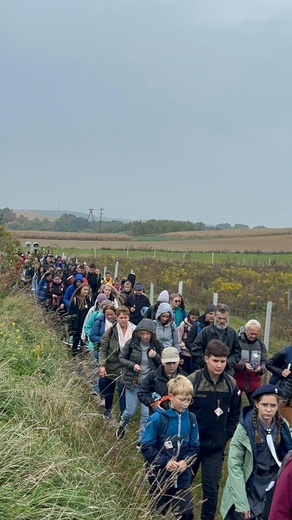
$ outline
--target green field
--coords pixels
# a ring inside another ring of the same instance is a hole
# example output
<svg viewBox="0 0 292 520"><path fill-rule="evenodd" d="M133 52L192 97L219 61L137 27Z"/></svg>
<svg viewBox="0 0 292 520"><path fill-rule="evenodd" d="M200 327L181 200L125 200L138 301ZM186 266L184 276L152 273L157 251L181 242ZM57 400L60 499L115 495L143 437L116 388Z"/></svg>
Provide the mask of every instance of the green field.
<svg viewBox="0 0 292 520"><path fill-rule="evenodd" d="M243 253L217 252L219 253L201 252L186 252L149 249L141 250L143 249L103 249L93 248L89 249L69 248L59 249L53 246L54 254L65 254L65 256L71 258L75 257L86 260L100 257L106 255L114 256L117 260L126 258L131 259L153 258L154 259L170 261L190 261L202 263L227 263L245 266L292 265L292 253L251 253L247 252Z"/></svg>

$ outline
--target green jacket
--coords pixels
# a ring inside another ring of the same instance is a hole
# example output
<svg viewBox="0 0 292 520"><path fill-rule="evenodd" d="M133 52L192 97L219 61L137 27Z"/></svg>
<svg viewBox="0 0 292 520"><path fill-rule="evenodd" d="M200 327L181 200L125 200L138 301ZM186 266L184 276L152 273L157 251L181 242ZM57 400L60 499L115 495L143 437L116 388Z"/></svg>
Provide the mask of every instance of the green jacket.
<svg viewBox="0 0 292 520"><path fill-rule="evenodd" d="M122 366L119 360L119 355L121 351L119 344L119 341L117 327L117 323L114 323L112 327L110 328L103 334L99 350L99 366L105 366L108 379L114 380L121 377ZM132 329L133 332L136 326L129 322L129 325Z"/></svg>
<svg viewBox="0 0 292 520"><path fill-rule="evenodd" d="M252 473L253 469L253 456L251 444L248 436L243 426L240 423L237 427L230 444L228 459L228 476L223 493L221 503L220 510L223 520L231 507L234 503L236 512L245 512L250 510L250 508L246 492L246 487L245 485Z"/></svg>

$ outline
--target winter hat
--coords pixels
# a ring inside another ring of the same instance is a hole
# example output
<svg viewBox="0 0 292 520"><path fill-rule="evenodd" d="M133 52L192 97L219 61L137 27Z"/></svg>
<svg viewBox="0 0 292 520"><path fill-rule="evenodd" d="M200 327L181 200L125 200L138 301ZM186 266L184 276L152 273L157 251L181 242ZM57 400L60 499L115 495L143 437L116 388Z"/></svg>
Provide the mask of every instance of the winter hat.
<svg viewBox="0 0 292 520"><path fill-rule="evenodd" d="M179 354L178 350L174 347L167 347L163 349L161 356L161 363L163 364L165 363L176 362L174 363L179 362Z"/></svg>
<svg viewBox="0 0 292 520"><path fill-rule="evenodd" d="M109 305L113 305L113 302L107 299L103 299L101 303L100 302L100 307L102 310L104 306Z"/></svg>
<svg viewBox="0 0 292 520"><path fill-rule="evenodd" d="M207 314L215 311L216 307L214 304L208 304L205 309L205 314Z"/></svg>
<svg viewBox="0 0 292 520"><path fill-rule="evenodd" d="M264 395L268 395L272 394L280 396L282 395L282 390L273 385L269 384L264 384L266 385L263 385L254 391L251 397L253 400L257 400L260 396Z"/></svg>
<svg viewBox="0 0 292 520"><path fill-rule="evenodd" d="M96 301L99 303L100 303L107 299L104 293L100 293L97 297Z"/></svg>
<svg viewBox="0 0 292 520"><path fill-rule="evenodd" d="M170 304L165 302L162 303L161 302L158 308L156 313L155 318L158 319L160 315L164 313L169 312L170 314L171 320L172 318L172 309Z"/></svg>
<svg viewBox="0 0 292 520"><path fill-rule="evenodd" d="M161 303L163 302L168 303L169 303L169 294L167 290L163 290L158 296L157 301Z"/></svg>

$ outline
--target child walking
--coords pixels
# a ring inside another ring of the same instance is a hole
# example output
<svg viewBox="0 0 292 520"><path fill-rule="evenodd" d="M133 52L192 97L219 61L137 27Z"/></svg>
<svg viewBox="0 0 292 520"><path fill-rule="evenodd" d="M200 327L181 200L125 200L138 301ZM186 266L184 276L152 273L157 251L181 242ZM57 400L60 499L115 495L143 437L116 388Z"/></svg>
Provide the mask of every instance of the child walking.
<svg viewBox="0 0 292 520"><path fill-rule="evenodd" d="M192 400L193 385L185 376L181 375L169 381L168 386L168 396L164 397L156 412L150 416L142 438L141 452L149 466L151 502L156 510L162 515L166 515L168 511L172 512L176 518L183 520L190 520L194 518L191 492L190 488L192 480L192 466L199 451L199 438L198 427L195 415L187 410Z"/></svg>

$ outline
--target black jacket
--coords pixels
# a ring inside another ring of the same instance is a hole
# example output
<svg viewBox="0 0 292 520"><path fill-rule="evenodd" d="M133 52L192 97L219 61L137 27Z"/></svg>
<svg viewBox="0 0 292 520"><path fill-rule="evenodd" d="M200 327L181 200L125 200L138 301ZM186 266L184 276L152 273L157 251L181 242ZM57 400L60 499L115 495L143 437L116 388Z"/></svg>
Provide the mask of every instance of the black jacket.
<svg viewBox="0 0 292 520"><path fill-rule="evenodd" d="M135 308L134 312L130 312L130 320L133 324L138 325L138 323L142 320L143 316L142 317L141 311L143 307L148 307L150 306L150 302L148 298L144 293L140 296L139 296L135 293L126 298L124 305L129 308L133 307Z"/></svg>
<svg viewBox="0 0 292 520"><path fill-rule="evenodd" d="M202 329L210 325L210 323L205 320L205 313L198 318L198 319L191 327L191 328L184 343L185 343L186 349L187 347L190 352L192 347L192 346L197 336Z"/></svg>
<svg viewBox="0 0 292 520"><path fill-rule="evenodd" d="M283 393L283 398L287 400L292 398L292 373L287 378L282 377L282 371L288 367L289 361L287 357L287 349L292 349L292 346L288 346L275 353L266 363L266 369L279 378L274 384L279 387L280 387ZM290 369L292 372L292 364Z"/></svg>
<svg viewBox="0 0 292 520"><path fill-rule="evenodd" d="M161 396L167 395L167 384L170 380L165 373L162 363L155 371L150 373L143 381L138 392L138 400L146 406L150 406L156 400L152 397L152 393L155 392ZM187 376L180 366L178 366L176 375L182 375ZM152 411L152 408L149 409Z"/></svg>
<svg viewBox="0 0 292 520"><path fill-rule="evenodd" d="M137 385L139 373L135 372L134 369L135 364L141 364L142 356L142 350L140 344L140 339L136 336L134 331L132 339L127 342L124 347L121 351L119 355L119 360L121 364L124 368L122 378L123 382L127 388L132 389ZM156 356L153 358L148 357L149 365L153 371L157 368L161 361L161 355L163 348L162 342L157 339L152 338L150 342L149 350L153 348L156 352Z"/></svg>
<svg viewBox="0 0 292 520"><path fill-rule="evenodd" d="M206 367L199 371L201 376L198 386L194 388L193 396L194 400L188 409L196 415L199 428L200 444L200 452L203 454L219 452L223 452L227 442L233 435L239 420L241 408L241 395L235 380L228 374L222 373L216 383L213 382ZM196 371L187 377L194 385Z"/></svg>
<svg viewBox="0 0 292 520"><path fill-rule="evenodd" d="M207 344L213 339L221 340L230 350L227 360L226 371L232 375L234 372L234 368L241 359L241 349L236 331L232 327L228 326L222 331L217 329L213 323L200 332L193 344L191 349L193 370L203 368L205 364L204 357Z"/></svg>

